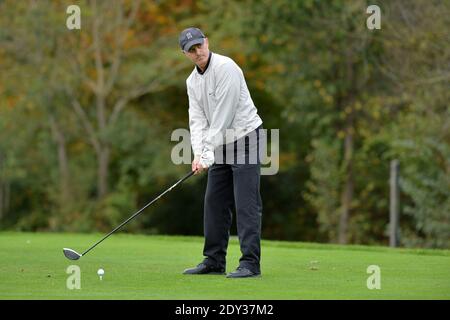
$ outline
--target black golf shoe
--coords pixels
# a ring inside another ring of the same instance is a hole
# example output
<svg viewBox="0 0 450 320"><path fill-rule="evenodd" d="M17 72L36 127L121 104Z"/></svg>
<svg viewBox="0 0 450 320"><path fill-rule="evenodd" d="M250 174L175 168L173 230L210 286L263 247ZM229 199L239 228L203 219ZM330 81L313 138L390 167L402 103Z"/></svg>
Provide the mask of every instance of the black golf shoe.
<svg viewBox="0 0 450 320"><path fill-rule="evenodd" d="M206 263L200 263L200 264L193 268L191 268L184 270L183 274L193 274L191 275L202 274L221 275L225 275L225 268L220 268L205 264Z"/></svg>
<svg viewBox="0 0 450 320"><path fill-rule="evenodd" d="M260 277L262 273L258 272L254 272L244 267L238 267L235 271L228 274L227 277L228 278L241 278L256 277Z"/></svg>

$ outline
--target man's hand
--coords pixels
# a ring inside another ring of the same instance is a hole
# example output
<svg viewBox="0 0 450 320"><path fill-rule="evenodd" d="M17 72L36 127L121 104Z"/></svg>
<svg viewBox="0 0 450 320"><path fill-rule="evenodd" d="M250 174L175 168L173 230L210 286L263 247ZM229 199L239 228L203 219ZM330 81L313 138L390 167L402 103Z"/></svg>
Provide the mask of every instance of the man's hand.
<svg viewBox="0 0 450 320"><path fill-rule="evenodd" d="M213 151L208 151L206 148L202 153L200 157L199 164L204 168L208 168L214 164L215 160L215 156Z"/></svg>
<svg viewBox="0 0 450 320"><path fill-rule="evenodd" d="M194 175L200 173L211 166L214 163L215 159L214 154L212 151L208 151L204 150L202 154L199 156L195 156L194 160L192 163L192 171L195 171Z"/></svg>
<svg viewBox="0 0 450 320"><path fill-rule="evenodd" d="M196 175L200 173L206 169L200 163L200 156L195 156L193 161L192 164L192 171L195 171L194 175Z"/></svg>

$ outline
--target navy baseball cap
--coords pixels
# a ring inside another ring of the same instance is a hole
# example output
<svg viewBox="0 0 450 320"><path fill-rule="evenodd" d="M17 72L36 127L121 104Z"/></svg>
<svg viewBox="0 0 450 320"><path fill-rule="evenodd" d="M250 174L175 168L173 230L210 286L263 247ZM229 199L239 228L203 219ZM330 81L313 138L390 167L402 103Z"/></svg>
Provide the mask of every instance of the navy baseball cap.
<svg viewBox="0 0 450 320"><path fill-rule="evenodd" d="M189 51L190 48L194 45L199 44L203 44L205 37L204 33L199 29L194 27L190 27L182 31L179 37L179 44L181 48L181 50L185 51Z"/></svg>

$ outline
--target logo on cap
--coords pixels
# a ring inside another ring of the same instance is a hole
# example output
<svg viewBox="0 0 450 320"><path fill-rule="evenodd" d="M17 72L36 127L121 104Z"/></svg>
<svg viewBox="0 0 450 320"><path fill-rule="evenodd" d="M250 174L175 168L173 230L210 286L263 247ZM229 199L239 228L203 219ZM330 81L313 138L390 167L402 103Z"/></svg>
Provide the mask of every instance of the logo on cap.
<svg viewBox="0 0 450 320"><path fill-rule="evenodd" d="M196 44L201 44L205 41L204 40L205 37L203 33L200 29L197 28L191 27L182 31L179 37L179 44L182 50L184 51L188 51L190 47L191 47Z"/></svg>

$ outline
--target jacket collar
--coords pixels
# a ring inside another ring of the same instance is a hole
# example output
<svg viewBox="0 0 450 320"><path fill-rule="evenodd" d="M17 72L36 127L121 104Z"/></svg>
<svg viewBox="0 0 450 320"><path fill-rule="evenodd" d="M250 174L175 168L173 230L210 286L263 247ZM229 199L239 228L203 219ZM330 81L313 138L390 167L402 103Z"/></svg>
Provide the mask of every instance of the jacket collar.
<svg viewBox="0 0 450 320"><path fill-rule="evenodd" d="M212 53L210 50L209 54L208 61L207 63L204 71L200 71L202 70L196 65L197 72L201 75L203 75L208 69L210 63L211 61Z"/></svg>

